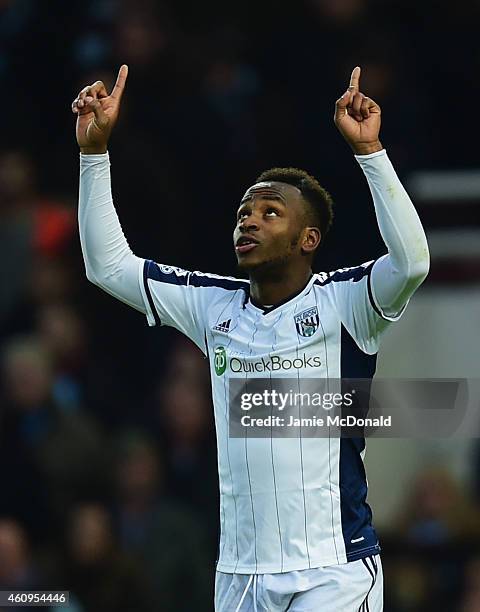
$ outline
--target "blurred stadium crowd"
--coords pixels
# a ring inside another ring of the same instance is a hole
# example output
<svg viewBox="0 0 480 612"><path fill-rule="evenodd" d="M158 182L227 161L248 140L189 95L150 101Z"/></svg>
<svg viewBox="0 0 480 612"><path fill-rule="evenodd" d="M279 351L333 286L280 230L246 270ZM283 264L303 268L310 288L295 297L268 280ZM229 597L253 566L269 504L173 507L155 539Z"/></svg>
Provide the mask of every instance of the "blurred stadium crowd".
<svg viewBox="0 0 480 612"><path fill-rule="evenodd" d="M231 234L237 202L261 170L276 165L302 166L317 176L337 200L335 225L316 263L325 270L361 263L384 252L363 178L332 122L334 100L344 91L352 66L363 67L362 89L382 105L384 116L382 138L401 177L418 168L465 168L478 159L470 112L480 60L477 36L480 8L479 1L313 0L291 3L157 2L153 0L0 0L0 87L3 99L0 156L0 327L1 354L0 435L0 589L58 588L72 591L72 612L147 611L203 612L210 611L218 525L216 455L207 363L196 349L171 330L148 329L142 317L86 282L76 226L76 205L78 162L70 104L80 87L101 78L110 86L121 62L131 67L120 121L111 144L114 197L127 238L136 254L174 265L225 274L235 274ZM447 470L439 467L420 472L404 505L383 535L387 612L480 611L480 521L476 491L464 489Z"/></svg>

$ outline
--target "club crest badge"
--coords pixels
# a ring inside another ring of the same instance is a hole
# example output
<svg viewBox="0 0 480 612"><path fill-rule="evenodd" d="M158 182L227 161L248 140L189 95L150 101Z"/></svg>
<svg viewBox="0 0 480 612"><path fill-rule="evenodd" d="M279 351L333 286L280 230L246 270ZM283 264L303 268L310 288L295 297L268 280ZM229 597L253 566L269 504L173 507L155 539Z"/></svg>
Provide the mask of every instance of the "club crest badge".
<svg viewBox="0 0 480 612"><path fill-rule="evenodd" d="M319 326L319 317L317 307L315 306L304 311L294 316L294 319L297 331L298 334L303 337L311 337L317 330Z"/></svg>

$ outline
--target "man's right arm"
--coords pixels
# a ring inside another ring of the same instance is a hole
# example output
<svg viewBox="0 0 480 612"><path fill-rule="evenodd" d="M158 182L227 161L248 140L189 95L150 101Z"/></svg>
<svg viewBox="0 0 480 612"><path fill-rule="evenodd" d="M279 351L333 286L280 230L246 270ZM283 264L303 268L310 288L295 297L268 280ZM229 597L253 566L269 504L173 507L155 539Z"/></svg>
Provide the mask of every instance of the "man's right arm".
<svg viewBox="0 0 480 612"><path fill-rule="evenodd" d="M169 266L164 266L139 258L133 254L124 235L112 200L109 157L107 151L108 140L118 117L120 105L128 73L127 65L122 65L112 91L109 95L105 86L100 80L82 89L72 103L72 112L77 115L76 128L76 138L81 151L80 164L79 223L81 244L87 276L91 281L110 294L145 314L150 326L158 324L173 326L190 338L205 352L205 316L216 289L209 286L213 283L200 282L204 276Z"/></svg>
<svg viewBox="0 0 480 612"><path fill-rule="evenodd" d="M118 118L120 105L128 74L128 66L122 65L111 93L109 95L103 82L99 81L83 88L72 103L72 111L76 116L76 136L80 151L80 182L78 215L81 245L88 279L107 292L145 314L146 308L139 280L144 261L133 254L126 240L114 207L111 190L110 163L107 151L108 140Z"/></svg>
<svg viewBox="0 0 480 612"><path fill-rule="evenodd" d="M113 296L142 312L146 312L140 286L140 276L145 261L133 254L123 233L112 199L109 154L105 154L89 155L80 154L80 182L78 215L80 238L87 278L92 282Z"/></svg>

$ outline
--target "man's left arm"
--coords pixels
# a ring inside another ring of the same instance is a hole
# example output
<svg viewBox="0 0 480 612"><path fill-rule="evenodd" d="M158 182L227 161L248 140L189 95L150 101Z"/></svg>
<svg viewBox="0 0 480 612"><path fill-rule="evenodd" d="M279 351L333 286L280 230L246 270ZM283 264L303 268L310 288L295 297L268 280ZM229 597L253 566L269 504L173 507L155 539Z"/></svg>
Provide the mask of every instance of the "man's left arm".
<svg viewBox="0 0 480 612"><path fill-rule="evenodd" d="M373 198L377 218L381 234L388 250L387 254L376 261L371 271L371 280L370 287L374 304L380 316L388 320L396 319L415 290L427 276L429 268L429 256L427 240L419 218L412 202L397 176L393 167L379 139L381 120L381 110L378 104L359 91L360 68L356 67L352 73L349 87L337 102L335 112L335 124L351 147L367 179Z"/></svg>
<svg viewBox="0 0 480 612"><path fill-rule="evenodd" d="M369 155L356 157L367 179L373 199L380 232L389 252L376 261L371 271L371 289L374 303L377 307L381 316L386 319L396 318L417 288L427 276L429 269L429 254L427 240L420 220L411 200L400 181L385 151L385 149Z"/></svg>

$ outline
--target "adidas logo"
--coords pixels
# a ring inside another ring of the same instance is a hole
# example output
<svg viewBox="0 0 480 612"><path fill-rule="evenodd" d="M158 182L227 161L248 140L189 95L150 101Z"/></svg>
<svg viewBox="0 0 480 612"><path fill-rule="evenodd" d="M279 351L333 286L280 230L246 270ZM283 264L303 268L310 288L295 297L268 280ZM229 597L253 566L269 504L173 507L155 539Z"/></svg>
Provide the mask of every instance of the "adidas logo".
<svg viewBox="0 0 480 612"><path fill-rule="evenodd" d="M225 333L228 333L231 321L231 318L227 320L218 324L213 327L213 330L218 331Z"/></svg>

